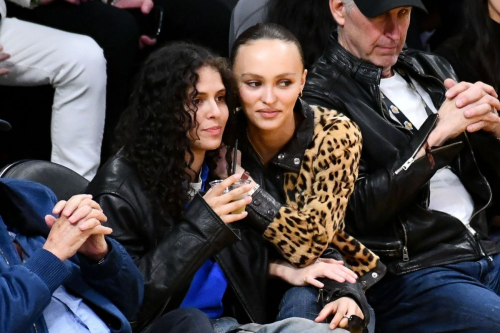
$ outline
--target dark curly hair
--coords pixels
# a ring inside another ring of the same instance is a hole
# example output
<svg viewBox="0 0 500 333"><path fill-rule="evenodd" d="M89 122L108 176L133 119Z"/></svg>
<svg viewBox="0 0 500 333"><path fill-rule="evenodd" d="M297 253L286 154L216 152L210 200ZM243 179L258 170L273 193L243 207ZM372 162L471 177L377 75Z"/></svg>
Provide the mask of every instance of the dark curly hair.
<svg viewBox="0 0 500 333"><path fill-rule="evenodd" d="M117 140L115 148L120 150L119 153L135 166L153 205L163 217L172 216L176 217L181 215L189 198L188 194L190 178L189 171L194 156L190 148L191 142L187 134L193 126L197 127L196 118L197 109L190 109L188 102L198 94L196 87L199 77L197 73L202 67L209 66L220 74L226 90L226 102L230 113L227 127L233 116L235 93L232 75L225 59L219 57L204 47L184 42L177 42L165 46L152 53L145 61L135 80L135 85L127 108L122 116L116 132ZM186 152L191 159L186 160Z"/></svg>

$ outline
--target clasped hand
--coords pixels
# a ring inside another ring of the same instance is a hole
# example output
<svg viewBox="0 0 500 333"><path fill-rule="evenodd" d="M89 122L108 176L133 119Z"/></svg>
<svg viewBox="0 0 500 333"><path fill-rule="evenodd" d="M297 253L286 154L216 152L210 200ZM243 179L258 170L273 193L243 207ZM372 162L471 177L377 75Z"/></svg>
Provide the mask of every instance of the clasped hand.
<svg viewBox="0 0 500 333"><path fill-rule="evenodd" d="M67 201L59 201L55 206L52 212L57 218L51 215L46 215L45 220L47 224L51 229L43 248L52 253L62 261L72 257L77 251L93 260L97 261L105 257L108 252L108 246L104 236L111 234L112 230L102 225L107 219L98 203L92 200L92 195L75 195Z"/></svg>
<svg viewBox="0 0 500 333"><path fill-rule="evenodd" d="M457 83L451 79L447 79L444 84L448 90L446 93L446 100L442 105L438 112L440 117L436 127L429 137L428 142L430 146L439 146L449 139L453 138L465 131L474 132L481 130L492 133L496 136L500 136L500 118L497 112L500 107L498 96L493 87L481 82L477 82L473 84L466 82Z"/></svg>

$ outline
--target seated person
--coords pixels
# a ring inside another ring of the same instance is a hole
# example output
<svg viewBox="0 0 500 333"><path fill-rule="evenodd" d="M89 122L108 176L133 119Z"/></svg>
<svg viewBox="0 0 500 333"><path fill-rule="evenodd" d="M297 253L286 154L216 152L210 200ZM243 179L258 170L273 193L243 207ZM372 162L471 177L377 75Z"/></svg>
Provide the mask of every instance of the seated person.
<svg viewBox="0 0 500 333"><path fill-rule="evenodd" d="M290 289L285 298L293 303L284 302L279 315L279 319L296 316L298 312L307 313L306 318L323 321L331 314L335 314L330 327L347 327L349 321L344 318L354 315L363 318L367 308L362 287L368 288L382 278L385 268L378 257L345 232L344 218L348 200L353 190L361 154L361 135L356 125L346 117L332 110L310 106L300 99L306 79L302 50L298 41L290 31L277 24L267 23L255 25L244 32L236 39L231 54L233 69L237 82L242 109L239 113L237 126L231 126L229 130L237 129L242 158L236 172L246 174L261 186L252 197L253 201L248 208L249 215L245 222L251 225L276 247L281 256L297 267L304 267L313 263L327 251L336 253L337 260L344 258L349 267L361 277L358 283L341 283L327 279L321 287L323 297L330 300L327 306L316 301L318 291L313 288ZM314 310L297 311L298 306L295 302L299 304L310 304ZM288 306L295 310L288 313Z"/></svg>
<svg viewBox="0 0 500 333"><path fill-rule="evenodd" d="M119 243L104 236L111 233L111 229L101 225L106 219L99 206L89 195L76 195L67 202L63 201L56 204L55 195L47 188L37 183L12 179L0 179L0 273L1 304L0 321L0 331L6 333L31 332L45 333L56 332L131 332L129 320L133 320L143 297L143 279L131 259ZM59 218L49 215L52 210Z"/></svg>
<svg viewBox="0 0 500 333"><path fill-rule="evenodd" d="M455 83L456 76L450 64L442 58L425 52L403 48L412 8L424 8L420 0L397 0L383 1L361 0L330 0L331 13L340 27L332 35L324 53L309 73L303 96L310 104L338 110L356 122L361 130L364 142L358 179L348 205L346 219L346 231L360 239L381 257L388 269L386 276L367 291L367 297L377 316L377 329L386 332L496 332L500 330L500 317L496 314L500 304L500 248L490 234L495 228L484 211L493 204L498 206L500 146L500 119L497 114L500 104L493 88L483 83Z"/></svg>
<svg viewBox="0 0 500 333"><path fill-rule="evenodd" d="M255 185L244 185L225 194L225 189L238 180L241 176L233 175L211 189L207 189L207 180L215 166L213 159L218 153L226 124L233 116L234 99L230 73L225 61L200 46L184 43L175 43L162 48L151 54L140 71L129 107L125 112L118 131L119 152L103 166L87 189L106 212L115 237L130 253L145 278L145 299L139 313L136 331L147 330L151 332L228 332L246 323L264 324L269 322L268 291L269 264L266 243L261 235L240 221L247 216L247 212L231 213L251 203L252 197L236 198L255 189ZM336 262L328 261L302 270L288 270L283 278L299 285L305 285L304 278L313 279L332 275L343 281L354 274ZM330 332L329 326L300 318L265 325L266 332Z"/></svg>
<svg viewBox="0 0 500 333"><path fill-rule="evenodd" d="M4 70L0 72L0 85L13 86L32 86L50 84L55 88L51 120L51 138L52 142L51 161L66 166L89 180L93 178L99 166L105 116L106 88L106 63L101 48L89 37L65 32L13 18L7 18L5 0L0 0L0 45L4 50L0 65Z"/></svg>

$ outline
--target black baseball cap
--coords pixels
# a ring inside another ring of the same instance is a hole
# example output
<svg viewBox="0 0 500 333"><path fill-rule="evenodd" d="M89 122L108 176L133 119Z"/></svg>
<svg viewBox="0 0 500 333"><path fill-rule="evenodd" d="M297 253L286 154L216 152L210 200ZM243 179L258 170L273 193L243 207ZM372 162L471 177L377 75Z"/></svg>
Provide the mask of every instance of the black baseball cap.
<svg viewBox="0 0 500 333"><path fill-rule="evenodd" d="M0 119L0 131L7 131L11 129L11 125L7 121Z"/></svg>
<svg viewBox="0 0 500 333"><path fill-rule="evenodd" d="M396 8L403 7L413 7L418 8L426 12L427 11L421 0L353 0L361 12L367 17L371 18L376 17L386 12Z"/></svg>

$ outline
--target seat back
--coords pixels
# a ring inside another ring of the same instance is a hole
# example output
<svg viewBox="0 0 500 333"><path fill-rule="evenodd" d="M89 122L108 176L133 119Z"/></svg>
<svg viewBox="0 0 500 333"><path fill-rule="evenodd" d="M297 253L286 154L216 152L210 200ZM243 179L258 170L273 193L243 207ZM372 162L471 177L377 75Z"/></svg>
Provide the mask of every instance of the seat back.
<svg viewBox="0 0 500 333"><path fill-rule="evenodd" d="M67 200L74 195L84 193L89 182L84 177L69 169L61 165L47 161L39 160L21 160L6 166L0 170L0 178L11 178L27 180L40 183L51 189L59 200Z"/></svg>

